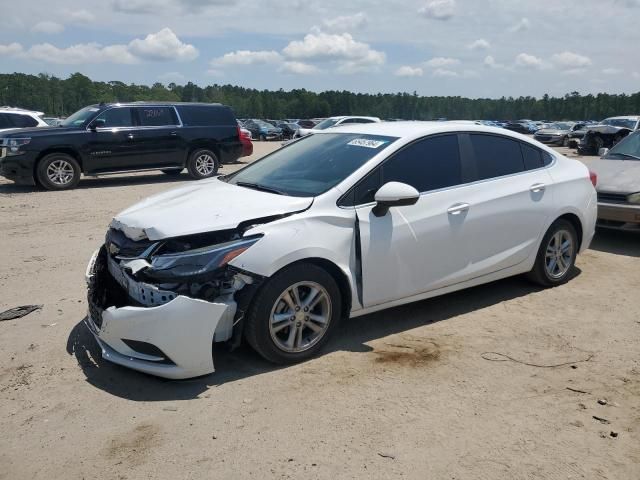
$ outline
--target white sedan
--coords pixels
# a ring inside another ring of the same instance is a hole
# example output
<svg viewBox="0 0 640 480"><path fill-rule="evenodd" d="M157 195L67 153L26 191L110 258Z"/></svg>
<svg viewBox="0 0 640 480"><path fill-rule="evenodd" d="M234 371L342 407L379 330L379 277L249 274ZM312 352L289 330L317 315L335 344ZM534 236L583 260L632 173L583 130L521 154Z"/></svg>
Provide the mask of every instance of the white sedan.
<svg viewBox="0 0 640 480"><path fill-rule="evenodd" d="M187 378L213 372L212 347L214 342L248 343L267 360L279 363L299 362L318 354L342 320L520 274L548 288L570 280L576 256L590 245L594 232L597 209L595 178L585 166L519 134L491 127L454 123L398 122L347 126L306 136L233 174L192 184L151 197L115 216L104 244L94 255L87 270L89 313L86 323L99 342L105 359L137 370L168 378Z"/></svg>

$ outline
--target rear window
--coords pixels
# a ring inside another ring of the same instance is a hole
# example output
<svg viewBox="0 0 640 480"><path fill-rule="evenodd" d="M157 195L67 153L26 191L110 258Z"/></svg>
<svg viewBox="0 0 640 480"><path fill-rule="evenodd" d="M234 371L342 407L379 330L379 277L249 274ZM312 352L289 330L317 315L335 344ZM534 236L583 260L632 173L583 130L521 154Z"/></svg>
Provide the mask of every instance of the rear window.
<svg viewBox="0 0 640 480"><path fill-rule="evenodd" d="M227 125L235 125L236 121L232 112L227 107L213 106L179 106L178 109L182 122L184 126L204 126Z"/></svg>
<svg viewBox="0 0 640 480"><path fill-rule="evenodd" d="M152 106L142 107L136 108L139 120L140 126L169 126L178 125L177 117L174 108L170 107Z"/></svg>

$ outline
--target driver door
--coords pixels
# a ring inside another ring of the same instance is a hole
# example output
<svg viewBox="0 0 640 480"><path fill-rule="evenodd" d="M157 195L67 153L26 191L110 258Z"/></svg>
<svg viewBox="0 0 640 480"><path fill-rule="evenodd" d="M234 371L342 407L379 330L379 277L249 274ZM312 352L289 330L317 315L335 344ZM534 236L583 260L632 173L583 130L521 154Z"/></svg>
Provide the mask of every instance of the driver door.
<svg viewBox="0 0 640 480"><path fill-rule="evenodd" d="M466 214L462 206L463 200L460 186L464 181L457 134L448 134L423 138L399 151L372 172L355 187L354 198L359 224L362 258L363 307L369 307L412 296L459 282L468 263L463 226ZM421 194L417 204L391 208L386 215L378 217L373 213L374 195L380 186L391 181L406 183L416 188Z"/></svg>

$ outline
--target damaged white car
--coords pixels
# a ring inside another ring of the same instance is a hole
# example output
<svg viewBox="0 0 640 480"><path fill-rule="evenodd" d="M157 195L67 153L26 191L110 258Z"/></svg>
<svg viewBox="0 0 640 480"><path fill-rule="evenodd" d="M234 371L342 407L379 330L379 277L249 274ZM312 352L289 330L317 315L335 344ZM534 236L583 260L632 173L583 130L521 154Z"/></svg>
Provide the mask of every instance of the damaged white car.
<svg viewBox="0 0 640 480"><path fill-rule="evenodd" d="M186 378L213 373L212 344L225 341L236 347L243 338L266 359L278 363L300 362L318 353L341 320L523 273L544 286L555 286L568 280L577 254L587 248L593 236L597 206L593 179L586 167L516 133L490 127L449 123L406 122L353 125L304 137L231 175L192 184L147 199L115 216L103 246L93 255L87 270L89 313L86 322L98 341L105 359L143 372L168 378Z"/></svg>

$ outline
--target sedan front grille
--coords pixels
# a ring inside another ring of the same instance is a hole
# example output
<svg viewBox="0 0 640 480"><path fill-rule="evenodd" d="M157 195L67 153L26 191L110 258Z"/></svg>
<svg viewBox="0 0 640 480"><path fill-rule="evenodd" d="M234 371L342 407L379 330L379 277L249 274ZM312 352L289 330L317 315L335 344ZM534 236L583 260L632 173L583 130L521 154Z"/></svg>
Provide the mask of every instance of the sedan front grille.
<svg viewBox="0 0 640 480"><path fill-rule="evenodd" d="M597 196L598 198L598 202L605 203L609 203L624 204L628 203L627 200L627 194L616 193L604 192L598 192Z"/></svg>

